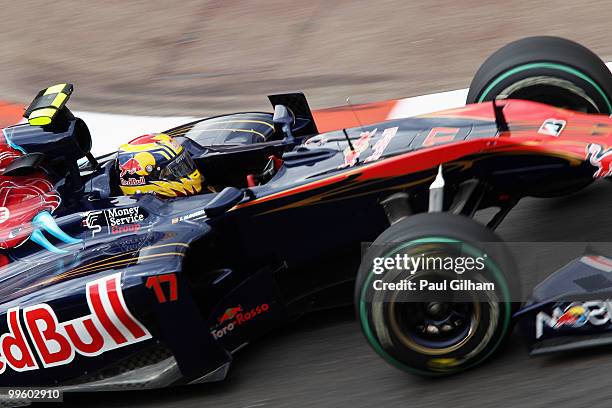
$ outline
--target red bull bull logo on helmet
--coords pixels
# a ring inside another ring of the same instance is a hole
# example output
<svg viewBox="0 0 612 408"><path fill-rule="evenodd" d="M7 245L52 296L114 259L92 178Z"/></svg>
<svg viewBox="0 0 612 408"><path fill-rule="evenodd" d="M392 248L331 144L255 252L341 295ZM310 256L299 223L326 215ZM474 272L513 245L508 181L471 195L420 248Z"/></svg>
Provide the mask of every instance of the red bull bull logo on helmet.
<svg viewBox="0 0 612 408"><path fill-rule="evenodd" d="M120 184L124 186L137 186L144 185L146 182L144 176L134 177L128 177L134 175L138 172L143 170L141 164L135 158L131 158L122 164L119 164L120 174ZM123 178L127 175L127 178Z"/></svg>
<svg viewBox="0 0 612 408"><path fill-rule="evenodd" d="M126 174L133 175L137 172L142 171L143 169L139 162L134 158L131 158L122 164L119 164L120 173L120 177L124 177Z"/></svg>

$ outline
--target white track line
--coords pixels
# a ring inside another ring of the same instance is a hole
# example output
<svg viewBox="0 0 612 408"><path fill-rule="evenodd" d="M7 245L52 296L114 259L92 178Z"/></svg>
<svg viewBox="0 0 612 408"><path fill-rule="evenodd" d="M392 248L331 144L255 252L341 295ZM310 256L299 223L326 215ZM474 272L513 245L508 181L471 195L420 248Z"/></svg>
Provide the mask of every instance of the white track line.
<svg viewBox="0 0 612 408"><path fill-rule="evenodd" d="M463 106L467 97L468 89L462 89L460 90L450 91L439 93L419 96L398 100L396 105L390 113L387 119L393 119L409 117Z"/></svg>

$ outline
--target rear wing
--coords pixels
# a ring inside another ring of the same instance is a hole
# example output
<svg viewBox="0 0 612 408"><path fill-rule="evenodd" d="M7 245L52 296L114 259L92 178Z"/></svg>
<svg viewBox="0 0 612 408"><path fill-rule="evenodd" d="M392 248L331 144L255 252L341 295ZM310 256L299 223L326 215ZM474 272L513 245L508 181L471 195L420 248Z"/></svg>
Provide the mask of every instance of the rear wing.
<svg viewBox="0 0 612 408"><path fill-rule="evenodd" d="M294 92L290 93L286 93L267 95L273 107L277 105L283 105L290 109L295 116L295 127L293 131L294 136L302 136L318 134L319 133L311 111L305 96L302 92Z"/></svg>

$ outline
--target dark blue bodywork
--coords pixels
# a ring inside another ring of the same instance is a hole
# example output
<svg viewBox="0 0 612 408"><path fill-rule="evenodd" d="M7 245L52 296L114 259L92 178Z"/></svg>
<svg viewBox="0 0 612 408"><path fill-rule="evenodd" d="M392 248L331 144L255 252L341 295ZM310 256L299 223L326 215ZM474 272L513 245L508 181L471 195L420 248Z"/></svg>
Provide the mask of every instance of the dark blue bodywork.
<svg viewBox="0 0 612 408"><path fill-rule="evenodd" d="M502 156L471 155L430 159L417 171L401 171L396 175L363 177L364 158L375 157L375 144L392 131L391 138L374 160L384 160L420 150L429 132L437 125L458 128L454 140L473 141L498 135L495 121L466 118L412 118L316 135L306 118L296 118L295 140L287 141L274 126L271 113L245 113L198 121L166 131L188 150L213 191L195 196L163 200L150 195L123 197L118 193L114 158L111 154L76 169L56 163L51 169L63 201L44 231L50 245L30 240L6 253L11 262L0 271L0 333L24 334L16 343L28 345L36 367L19 371L5 365L0 380L2 386L62 386L71 390L145 388L224 379L234 351L289 319L320 308L351 302L352 286L361 257L361 242L371 242L390 225L380 201L397 191L411 190L411 206L416 211L426 211L428 186L434 178L439 164L446 162L445 177L450 185L486 174L492 186L503 186L503 193L529 194L529 184L513 175L520 168L534 180L534 186L548 185L546 177L565 178L566 158L515 154L507 160ZM40 326L34 331L47 332L47 352L61 350L61 338L69 338L63 323L91 316L100 332L107 333L96 355L75 354L45 368L34 334L27 332L25 310L32 307L40 313L43 305L53 312L56 327ZM57 155L68 148L78 152L72 158L82 158L90 145L73 132L83 125L77 120L70 126L49 130L23 125L11 128L11 141L27 152L42 151ZM229 185L243 192L240 204L212 217L205 209ZM108 285L119 275L120 288L109 289L104 295L116 303L101 303L103 311L93 311L94 286ZM284 160L281 168L261 176L259 185L247 187L245 177L269 167L271 155ZM365 134L372 135L356 163L347 165L348 137L356 145ZM572 174L592 175L591 167L572 167ZM132 341L122 342L111 336L113 326ZM248 137L237 137L235 127L248 122L242 129ZM20 323L9 327L11 309ZM106 313L118 318L111 323L104 322ZM345 288L346 299L336 294L338 288ZM493 204L484 195L480 207ZM66 235L50 234L56 226ZM497 197L501 191L490 189L490 197ZM220 130L221 122L236 122ZM144 328L146 335L136 335L138 327ZM50 153L49 146L63 146ZM137 326L129 334L129 323Z"/></svg>

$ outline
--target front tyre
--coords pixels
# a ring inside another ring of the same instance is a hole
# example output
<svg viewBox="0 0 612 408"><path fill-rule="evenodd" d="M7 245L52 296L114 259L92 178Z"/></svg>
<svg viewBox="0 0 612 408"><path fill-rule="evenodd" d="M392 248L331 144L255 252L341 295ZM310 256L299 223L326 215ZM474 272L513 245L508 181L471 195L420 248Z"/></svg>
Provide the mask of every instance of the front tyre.
<svg viewBox="0 0 612 408"><path fill-rule="evenodd" d="M426 213L412 216L391 226L369 247L362 261L357 277L355 295L357 314L362 330L368 342L379 355L396 367L419 375L445 375L461 372L482 362L492 355L511 331L512 314L516 306L511 300L520 290L512 256L497 236L482 225L466 217L444 213ZM382 274L375 273L376 259L396 258L398 255L416 258L443 259L456 259L470 257L483 262L483 269L462 274L464 280L484 284L493 284L494 290L459 293L450 289L449 281L458 279L456 272L444 269L439 264L432 269L422 269L414 272L393 268ZM422 279L445 288L434 292L399 289L380 290L382 285L398 288L398 283L412 281L417 286Z"/></svg>
<svg viewBox="0 0 612 408"><path fill-rule="evenodd" d="M506 45L494 53L484 62L476 73L470 86L466 103L475 103L503 99L521 99L533 101L576 111L591 113L612 114L612 76L610 71L599 57L588 49L572 41L557 37L541 36L522 39Z"/></svg>

